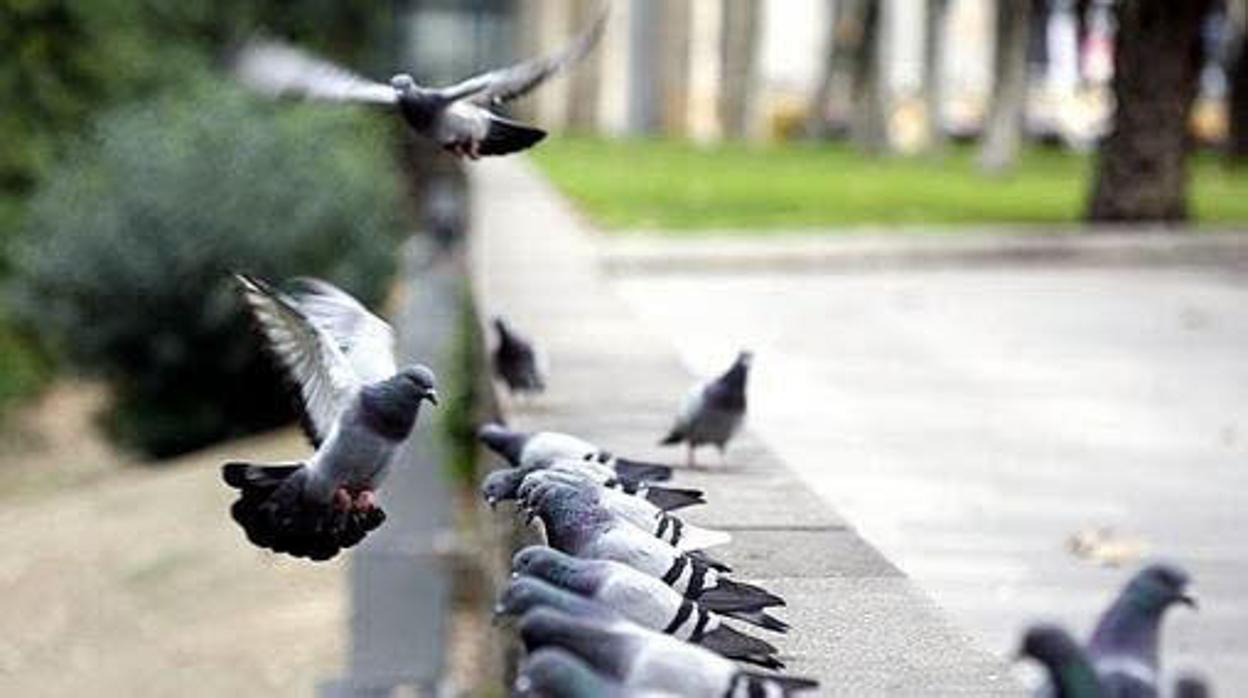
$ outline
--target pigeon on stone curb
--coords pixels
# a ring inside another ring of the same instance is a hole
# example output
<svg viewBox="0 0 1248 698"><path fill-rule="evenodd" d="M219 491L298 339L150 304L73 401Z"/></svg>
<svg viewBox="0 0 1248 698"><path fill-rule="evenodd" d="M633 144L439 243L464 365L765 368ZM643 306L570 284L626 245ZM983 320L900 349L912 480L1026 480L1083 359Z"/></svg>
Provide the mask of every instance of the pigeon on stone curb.
<svg viewBox="0 0 1248 698"><path fill-rule="evenodd" d="M700 603L688 600L662 582L627 565L613 561L580 559L545 546L530 546L513 555L512 570L517 574L538 577L559 587L589 597L639 624L706 646L730 657L735 653L747 653L751 655L775 654L775 648L761 640L737 637L735 632L720 632L723 617L737 618L776 632L787 632L788 625L760 610L765 621L739 618L731 613L721 613Z"/></svg>
<svg viewBox="0 0 1248 698"><path fill-rule="evenodd" d="M575 617L550 608L537 608L524 615L519 624L520 636L527 650L531 653L550 646L565 649L586 662L592 670L620 683L629 692L659 691L692 698L721 698L725 696L787 696L816 688L818 683L808 679L750 671L715 653L672 637L622 621L610 622Z"/></svg>
<svg viewBox="0 0 1248 698"><path fill-rule="evenodd" d="M746 410L746 384L753 353L742 350L728 371L714 380L695 386L686 396L680 407L674 424L668 434L660 441L660 445L687 444L687 463L692 467L696 466L695 450L704 443L718 447L722 462L726 445L735 435L743 422Z"/></svg>
<svg viewBox="0 0 1248 698"><path fill-rule="evenodd" d="M576 489L562 488L536 503L536 514L542 519L549 545L559 550L581 558L615 560L659 579L691 600L699 601L712 608L746 608L755 610L768 607L786 605L783 599L755 586L734 581L717 571L701 557L682 551L619 519L594 504L591 497Z"/></svg>
<svg viewBox="0 0 1248 698"><path fill-rule="evenodd" d="M1102 695L1100 682L1084 650L1065 629L1054 625L1045 624L1033 626L1027 630L1017 654L1019 658L1029 657L1040 663L1046 670L1049 684L1035 694L1052 698L1097 698Z"/></svg>
<svg viewBox="0 0 1248 698"><path fill-rule="evenodd" d="M645 500L618 491L605 488L583 474L557 470L545 469L533 472L526 476L517 491L518 500L524 508L532 509L551 490L561 487L571 487L583 490L594 497L597 505L622 520L627 522L684 552L697 551L726 544L731 541L731 535L725 532L702 528L685 522L675 516L665 513Z"/></svg>
<svg viewBox="0 0 1248 698"><path fill-rule="evenodd" d="M385 519L376 501L376 488L386 474L397 448L413 429L422 401L437 402L433 372L420 364L397 369L392 328L346 293L323 281L305 280L295 295L284 294L255 277L236 275L236 281L267 349L297 390L303 426L316 451L305 463L276 465L229 463L222 467L224 482L242 493L230 512L255 545L317 560L332 558L341 548L353 546Z"/></svg>
<svg viewBox="0 0 1248 698"><path fill-rule="evenodd" d="M624 478L654 482L668 481L673 474L670 466L619 458L590 443L571 435L550 431L528 433L511 430L501 425L490 423L482 426L478 432L478 438L493 451L505 459L514 467L525 467L556 458L564 458L584 460L607 466Z"/></svg>
<svg viewBox="0 0 1248 698"><path fill-rule="evenodd" d="M643 499L662 511L668 512L706 503L701 491L691 489L669 488L644 483L629 487L613 476L603 476L601 470L593 468L582 469L581 465L591 465L576 461L554 461L547 464L525 468L504 468L492 472L484 478L481 488L482 497L492 509L500 502L516 500L518 489L528 473L543 469L562 470L587 477L608 489L616 489L634 497Z"/></svg>
<svg viewBox="0 0 1248 698"><path fill-rule="evenodd" d="M1159 645L1162 618L1166 610L1177 603L1195 608L1195 599L1186 591L1191 579L1185 571L1175 565L1160 563L1150 565L1136 573L1098 622L1088 643L1087 654L1108 696L1149 696L1158 694L1159 664Z"/></svg>
<svg viewBox="0 0 1248 698"><path fill-rule="evenodd" d="M492 110L535 89L552 76L579 62L592 50L602 36L609 12L609 3L605 3L597 18L580 36L560 52L475 76L454 85L438 88L419 86L407 72L394 75L386 86L283 43L257 40L246 45L235 58L234 72L242 83L268 96L292 96L332 101L364 103L394 107L415 132L432 140L452 154L473 159L483 156L504 155L527 149L545 138L546 132L500 116Z"/></svg>
<svg viewBox="0 0 1248 698"><path fill-rule="evenodd" d="M494 317L493 324L500 338L492 356L493 372L502 380L511 394L540 393L545 390L546 376L548 372L544 355L539 353L530 340L520 334L501 317Z"/></svg>
<svg viewBox="0 0 1248 698"><path fill-rule="evenodd" d="M514 697L566 698L661 698L673 695L669 693L626 691L622 685L595 672L586 662L570 652L554 647L538 649L530 654L520 663L514 685Z"/></svg>

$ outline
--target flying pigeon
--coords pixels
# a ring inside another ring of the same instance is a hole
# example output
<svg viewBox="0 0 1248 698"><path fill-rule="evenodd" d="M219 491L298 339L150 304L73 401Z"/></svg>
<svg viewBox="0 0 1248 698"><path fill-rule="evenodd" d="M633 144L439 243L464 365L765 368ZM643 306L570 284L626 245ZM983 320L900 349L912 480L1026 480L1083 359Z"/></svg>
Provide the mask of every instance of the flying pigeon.
<svg viewBox="0 0 1248 698"><path fill-rule="evenodd" d="M388 324L364 308L357 300L327 282L304 279L300 291L290 296L251 276L236 275L237 282L267 349L297 389L303 426L316 451L306 462L280 465L229 463L222 468L224 482L242 493L230 512L256 546L322 561L355 544L385 519L377 504L376 491L397 449L413 428L422 401L437 402L433 372L418 364L398 370L394 355L394 335Z"/></svg>
<svg viewBox="0 0 1248 698"><path fill-rule="evenodd" d="M536 515L542 519L549 544L558 550L581 558L612 560L623 563L659 579L689 599L699 601L711 608L746 608L755 609L785 605L784 600L758 587L729 579L703 557L682 551L619 519L595 504L591 495L573 488L560 488L534 504Z"/></svg>
<svg viewBox="0 0 1248 698"><path fill-rule="evenodd" d="M533 508L545 494L558 487L571 487L584 490L594 496L597 505L621 519L685 552L701 550L729 543L732 536L725 532L702 528L685 522L674 516L666 513L646 500L615 490L605 488L582 473L550 469L543 469L532 472L525 477L517 491L518 498L526 507Z"/></svg>
<svg viewBox="0 0 1248 698"><path fill-rule="evenodd" d="M686 396L680 407L675 423L667 435L660 441L660 445L687 444L688 464L695 467L695 451L699 445L709 444L716 446L720 452L722 460L726 444L733 438L743 421L746 410L746 383L752 358L752 352L742 351L728 371L714 380L695 386Z"/></svg>
<svg viewBox="0 0 1248 698"><path fill-rule="evenodd" d="M580 618L549 608L535 608L523 616L519 625L520 635L527 650L533 652L549 647L557 647L568 651L586 662L592 670L621 684L628 692L658 691L691 698L721 698L727 696L786 696L816 688L817 682L807 679L745 670L732 661L707 650L672 637L622 621L605 621L595 618Z"/></svg>
<svg viewBox="0 0 1248 698"><path fill-rule="evenodd" d="M545 390L545 376L547 372L544 355L540 354L528 339L519 334L501 317L495 317L493 323L499 336L499 342L492 356L494 372L504 383L511 393L539 393Z"/></svg>
<svg viewBox="0 0 1248 698"><path fill-rule="evenodd" d="M673 695L668 693L626 691L622 685L597 673L586 663L574 654L555 647L540 649L528 655L520 665L514 685L514 696L531 696L549 698L654 698Z"/></svg>
<svg viewBox="0 0 1248 698"><path fill-rule="evenodd" d="M535 89L551 77L578 62L592 50L603 34L610 4L606 2L594 23L561 52L477 75L454 85L438 88L419 86L409 73L395 74L386 86L279 42L255 40L244 47L235 59L234 72L242 83L269 96L293 96L332 101L367 103L394 107L415 132L436 142L441 147L457 156L476 159L482 156L503 155L527 149L545 138L546 132L500 116L492 110Z"/></svg>
<svg viewBox="0 0 1248 698"><path fill-rule="evenodd" d="M515 467L527 467L557 458L576 459L594 462L611 468L621 477L636 481L658 482L669 480L672 475L672 468L668 466L620 458L592 444L574 436L558 432L544 431L529 433L515 431L498 424L491 423L482 426L478 432L478 438L488 447Z"/></svg>
<svg viewBox="0 0 1248 698"><path fill-rule="evenodd" d="M1100 682L1084 650L1065 629L1054 625L1035 625L1027 630L1018 653L1019 658L1029 657L1040 663L1048 673L1048 686L1036 694L1057 698L1097 698L1102 695Z"/></svg>
<svg viewBox="0 0 1248 698"><path fill-rule="evenodd" d="M1146 566L1132 578L1117 598L1101 617L1088 643L1087 654L1109 696L1153 696L1158 694L1159 662L1159 640L1162 618L1166 610L1177 603L1195 607L1195 598L1186 592L1191 578L1187 573L1175 565L1160 563Z"/></svg>
<svg viewBox="0 0 1248 698"><path fill-rule="evenodd" d="M642 499L664 512L706 503L701 491L690 489L669 488L643 483L627 483L602 466L582 461L554 460L522 468L505 468L494 471L484 478L481 488L482 496L491 508L503 501L515 500L520 485L529 473L543 469L560 470L587 477L605 487L622 491L629 495Z"/></svg>
<svg viewBox="0 0 1248 698"><path fill-rule="evenodd" d="M787 632L788 625L759 608L753 611L729 610L721 612L702 603L688 600L662 582L627 565L609 560L588 560L576 558L549 547L531 545L515 554L512 564L513 573L536 577L594 600L639 624L706 646L730 657L735 653L774 654L776 649L761 640L737 638L735 631L721 632L722 617L731 617L777 632Z"/></svg>

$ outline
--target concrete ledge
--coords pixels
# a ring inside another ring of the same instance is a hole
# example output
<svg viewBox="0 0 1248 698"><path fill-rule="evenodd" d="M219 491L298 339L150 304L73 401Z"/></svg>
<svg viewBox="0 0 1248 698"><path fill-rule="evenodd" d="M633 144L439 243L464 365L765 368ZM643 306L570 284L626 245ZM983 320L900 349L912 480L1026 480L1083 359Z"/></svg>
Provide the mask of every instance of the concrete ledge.
<svg viewBox="0 0 1248 698"><path fill-rule="evenodd" d="M780 613L794 628L787 636L767 636L780 647L793 673L820 679L828 695L915 694L1017 695L1021 692L1002 664L947 621L939 609L841 517L806 488L753 434L747 432L730 450L728 466L678 471L677 482L705 490L710 503L682 514L693 523L732 529L735 541L713 553L735 567L738 578L760 582L788 599L790 605ZM485 316L505 314L539 341L551 358L552 374L548 392L529 406L501 405L506 420L523 429L549 428L574 433L628 456L680 463L684 453L655 447L693 377L680 363L670 342L650 334L610 289L588 228L522 158L486 161L472 167L474 193L470 271L478 309Z"/></svg>

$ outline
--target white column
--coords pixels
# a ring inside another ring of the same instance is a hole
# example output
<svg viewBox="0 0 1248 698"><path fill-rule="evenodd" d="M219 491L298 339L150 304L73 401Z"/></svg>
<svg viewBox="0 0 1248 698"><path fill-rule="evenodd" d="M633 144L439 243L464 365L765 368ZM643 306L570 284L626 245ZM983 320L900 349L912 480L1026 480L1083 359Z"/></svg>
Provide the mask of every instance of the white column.
<svg viewBox="0 0 1248 698"><path fill-rule="evenodd" d="M572 15L571 4L578 0L539 0L538 53L546 55L558 50L568 41L571 34ZM569 82L564 75L548 82L535 92L537 113L544 127L555 129L563 128L567 125L571 92Z"/></svg>
<svg viewBox="0 0 1248 698"><path fill-rule="evenodd" d="M598 102L597 116L599 129L606 134L619 136L627 133L629 124L630 75L630 41L631 3L617 1L612 3L611 14L603 36L596 50L600 52Z"/></svg>
<svg viewBox="0 0 1248 698"><path fill-rule="evenodd" d="M695 142L708 143L718 141L722 136L722 126L719 116L719 104L720 86L723 76L720 48L723 26L723 0L688 0L690 4L689 33L689 60L687 118L688 133Z"/></svg>

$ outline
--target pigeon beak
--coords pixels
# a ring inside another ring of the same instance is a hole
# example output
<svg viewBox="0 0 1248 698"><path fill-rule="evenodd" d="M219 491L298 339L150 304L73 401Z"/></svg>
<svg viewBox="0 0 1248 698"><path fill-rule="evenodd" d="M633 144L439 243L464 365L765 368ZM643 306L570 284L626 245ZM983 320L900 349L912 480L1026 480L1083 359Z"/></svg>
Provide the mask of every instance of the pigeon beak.
<svg viewBox="0 0 1248 698"><path fill-rule="evenodd" d="M525 514L525 524L528 525L532 523L534 519L538 516L537 511L533 509L529 509Z"/></svg>
<svg viewBox="0 0 1248 698"><path fill-rule="evenodd" d="M424 398L428 401L435 406L438 406L439 404L438 396L436 390L430 389L425 393Z"/></svg>
<svg viewBox="0 0 1248 698"><path fill-rule="evenodd" d="M486 496L486 502L491 510L496 510L497 503L498 501L496 497L492 496Z"/></svg>
<svg viewBox="0 0 1248 698"><path fill-rule="evenodd" d="M505 608L502 604L498 604L493 607L492 613L491 624L495 627L500 627L507 623L508 618L505 612Z"/></svg>
<svg viewBox="0 0 1248 698"><path fill-rule="evenodd" d="M1199 610L1198 598L1193 594L1187 593L1181 593L1177 600L1180 604L1185 605L1195 610Z"/></svg>

